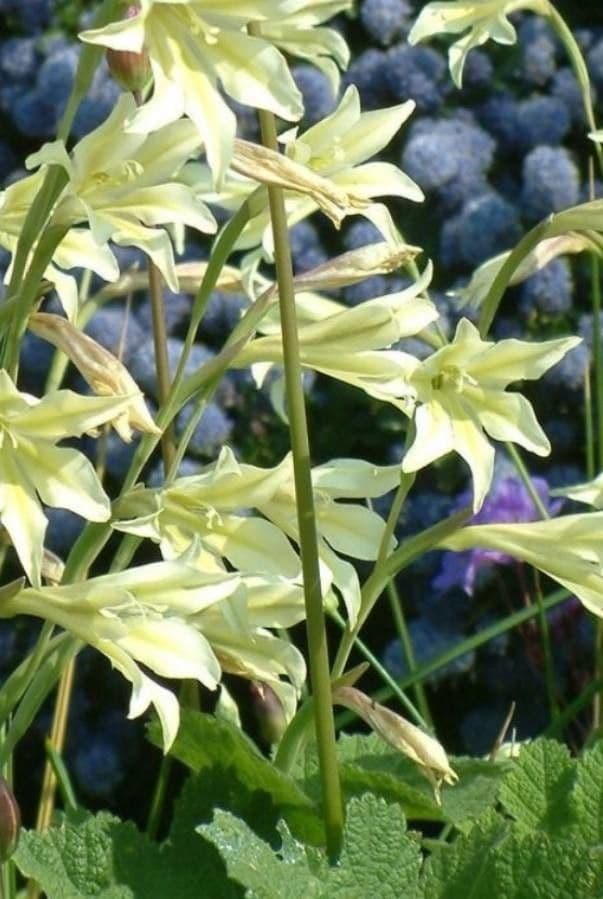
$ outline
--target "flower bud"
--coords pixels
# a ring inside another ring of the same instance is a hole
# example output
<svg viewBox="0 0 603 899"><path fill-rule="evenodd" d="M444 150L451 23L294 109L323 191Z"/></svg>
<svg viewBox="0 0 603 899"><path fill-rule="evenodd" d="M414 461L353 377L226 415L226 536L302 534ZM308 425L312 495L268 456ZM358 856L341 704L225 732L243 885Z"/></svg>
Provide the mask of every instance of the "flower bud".
<svg viewBox="0 0 603 899"><path fill-rule="evenodd" d="M21 817L20 810L14 795L8 783L4 778L0 776L0 862L6 862L16 850L19 839L21 826Z"/></svg>
<svg viewBox="0 0 603 899"><path fill-rule="evenodd" d="M268 684L259 682L252 682L250 688L252 699L252 704L258 724L261 737L268 745L273 745L279 742L286 728L287 723L283 707L275 692Z"/></svg>
<svg viewBox="0 0 603 899"><path fill-rule="evenodd" d="M125 90L133 92L142 91L150 80L152 74L148 52L144 49L140 52L109 49L105 52L109 69L116 82ZM136 3L130 3L125 6L122 18L133 18L140 13L140 6Z"/></svg>

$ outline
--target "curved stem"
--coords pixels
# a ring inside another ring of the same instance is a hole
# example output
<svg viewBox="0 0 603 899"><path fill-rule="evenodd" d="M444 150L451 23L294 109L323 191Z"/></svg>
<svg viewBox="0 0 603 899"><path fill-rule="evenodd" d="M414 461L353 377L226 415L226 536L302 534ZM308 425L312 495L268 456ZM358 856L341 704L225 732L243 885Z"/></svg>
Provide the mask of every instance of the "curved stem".
<svg viewBox="0 0 603 899"><path fill-rule="evenodd" d="M594 113L592 93L588 69L579 46L571 30L551 2L548 17L561 42L565 48L581 91L585 113L589 129L593 131L597 130ZM596 153L600 169L603 175L603 149L600 144L595 144Z"/></svg>
<svg viewBox="0 0 603 899"><path fill-rule="evenodd" d="M355 640L378 599L386 588L389 581L400 571L421 555L431 549L464 524L471 514L471 510L467 507L411 538L381 563L377 564L362 588L361 601L357 620L353 628L348 628L341 641L332 670L332 678L336 679L342 675Z"/></svg>
<svg viewBox="0 0 603 899"><path fill-rule="evenodd" d="M479 318L479 329L481 337L485 338L489 330L501 300L515 272L521 263L538 244L548 236L552 218L551 215L525 234L506 259L497 274L482 305Z"/></svg>

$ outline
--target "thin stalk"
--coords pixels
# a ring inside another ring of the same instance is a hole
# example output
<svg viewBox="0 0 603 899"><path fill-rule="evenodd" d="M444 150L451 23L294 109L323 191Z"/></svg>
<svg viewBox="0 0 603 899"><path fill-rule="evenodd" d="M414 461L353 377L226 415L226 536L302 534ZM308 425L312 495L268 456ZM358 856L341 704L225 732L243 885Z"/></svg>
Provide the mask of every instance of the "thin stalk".
<svg viewBox="0 0 603 899"><path fill-rule="evenodd" d="M594 252L591 256L591 288L593 319L592 337L593 349L594 389L596 432L596 448L597 471L603 471L603 351L601 329L602 324L601 311L601 296L600 265L598 256ZM599 680L603 674L603 623L598 618L596 628L595 653L595 680ZM595 694L593 702L593 730L597 731L601 725L603 702L603 695L600 691Z"/></svg>
<svg viewBox="0 0 603 899"><path fill-rule="evenodd" d="M148 264L148 274L151 305L152 323L158 391L158 396L161 406L166 406L170 395L170 378L166 328L161 273L149 257ZM173 428L171 423L163 429L161 440L161 448L165 474L170 469L174 456Z"/></svg>
<svg viewBox="0 0 603 899"><path fill-rule="evenodd" d="M408 670L412 673L418 668L411 639L405 617L401 599L394 578L388 584L386 590L399 641L404 653ZM416 701L422 717L421 726L429 732L433 733L435 729L424 685L419 682L414 686Z"/></svg>
<svg viewBox="0 0 603 899"><path fill-rule="evenodd" d="M295 294L284 197L281 188L269 187L268 191L279 295L284 367L292 452L305 599L310 676L314 701L316 737L320 770L327 851L332 860L338 856L342 845L343 821L343 807L337 760L327 639L321 587L309 444L296 317ZM259 115L263 145L274 150L278 147L274 115L261 109ZM258 35L259 29L250 25L250 33Z"/></svg>
<svg viewBox="0 0 603 899"><path fill-rule="evenodd" d="M49 742L55 752L60 755L64 748L75 670L75 660L73 657L63 671L58 688L54 714L51 731L49 737ZM52 762L47 758L45 767L36 823L36 830L43 833L50 825L54 810L57 781Z"/></svg>
<svg viewBox="0 0 603 899"><path fill-rule="evenodd" d="M378 675L392 691L394 695L403 706L418 725L427 731L431 730L430 724L426 721L421 712L411 701L405 693L399 688L398 684L364 642L360 638L356 638L355 644L359 651L369 663ZM330 614L342 630L346 628L346 623L340 614L333 610Z"/></svg>
<svg viewBox="0 0 603 899"><path fill-rule="evenodd" d="M555 674L551 641L547 618L544 608L544 599L541 586L540 575L538 571L534 569L534 583L536 599L536 603L538 610L538 619L541 635L544 658L544 668L545 682L551 717L553 723L559 715L559 707L557 699L557 691L555 683Z"/></svg>
<svg viewBox="0 0 603 899"><path fill-rule="evenodd" d="M571 723L593 700L598 691L603 690L603 676L590 681L576 698L560 712L558 716L545 730L542 735L548 737L559 739L562 737L564 731Z"/></svg>
<svg viewBox="0 0 603 899"><path fill-rule="evenodd" d="M240 234L250 218L255 213L259 195L256 191L240 208L224 228L216 240L212 254L194 303L193 310L183 349L172 385L168 402L160 409L156 419L158 426L162 429L172 421L178 410L179 395L184 376L185 367L196 333L203 309ZM110 523L89 523L73 546L66 564L64 582L68 583L85 577L86 572L103 548L112 532ZM121 497L133 486L159 441L157 435L145 434L137 447L120 492Z"/></svg>
<svg viewBox="0 0 603 899"><path fill-rule="evenodd" d="M534 570L536 604L538 611L538 623L544 659L544 674L551 715L553 721L558 714L557 692L555 684L555 674L553 662L553 654L548 623L543 605L543 598L540 583L539 572ZM548 520L550 515L536 488L519 452L513 443L505 443L506 449L513 462L520 477L538 513L543 520Z"/></svg>
<svg viewBox="0 0 603 899"><path fill-rule="evenodd" d="M69 229L66 225L55 225L46 228L36 245L31 261L23 278L17 285L12 286L12 278L8 290L14 292L10 295L18 297L18 301L13 310L13 314L8 326L3 348L2 365L14 380L17 374L19 361L20 344L27 325L28 318L37 300L39 287L42 277L56 250Z"/></svg>
<svg viewBox="0 0 603 899"><path fill-rule="evenodd" d="M579 46L571 30L551 2L548 17L561 42L565 48L581 91L586 118L590 132L597 130L593 106L593 100L588 69ZM596 143L596 151L600 169L603 175L603 148Z"/></svg>
<svg viewBox="0 0 603 899"><path fill-rule="evenodd" d="M592 480L595 476L595 444L593 407L591 381L589 367L586 365L584 376L584 395L585 417L585 463L587 480Z"/></svg>
<svg viewBox="0 0 603 899"><path fill-rule="evenodd" d="M601 329L603 323L601 315L601 286L599 257L595 254L591 255L591 279L593 322L592 334L593 350L594 388L596 414L597 456L598 470L603 472L603 351Z"/></svg>
<svg viewBox="0 0 603 899"><path fill-rule="evenodd" d="M505 447L533 503L540 516L543 520L547 520L551 517L534 485L531 477L515 445L511 443L506 443Z"/></svg>
<svg viewBox="0 0 603 899"><path fill-rule="evenodd" d="M496 276L481 307L479 319L479 331L482 338L487 335L501 300L515 272L521 263L538 244L549 235L550 217L541 222L523 236L504 262Z"/></svg>
<svg viewBox="0 0 603 899"><path fill-rule="evenodd" d="M406 676L398 681L398 687L403 690L407 690L417 682L424 681L443 668L469 652L473 651L493 640L500 635L512 630L538 616L539 610L535 604L524 608L508 616L504 619L467 638L419 667L415 672ZM567 590L558 590L543 600L542 606L545 612L568 600L570 596ZM336 724L339 729L354 720L355 716L351 712L347 711L339 714L336 719ZM384 703L388 701L393 695L390 687L377 690L373 698L377 701ZM294 717L292 724L296 721Z"/></svg>
<svg viewBox="0 0 603 899"><path fill-rule="evenodd" d="M408 540L374 569L362 588L360 608L354 627L346 629L339 646L332 670L332 678L337 679L342 675L356 638L377 601L395 575L424 553L431 549L464 524L471 513L469 508L465 508Z"/></svg>

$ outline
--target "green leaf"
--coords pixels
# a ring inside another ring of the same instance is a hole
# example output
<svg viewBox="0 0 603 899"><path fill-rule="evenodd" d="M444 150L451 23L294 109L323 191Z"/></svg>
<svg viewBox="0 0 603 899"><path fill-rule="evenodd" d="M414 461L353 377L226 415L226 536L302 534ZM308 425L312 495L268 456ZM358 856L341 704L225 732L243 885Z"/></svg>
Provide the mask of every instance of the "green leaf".
<svg viewBox="0 0 603 899"><path fill-rule="evenodd" d="M481 759L451 758L452 768L459 774L460 782L453 787L444 786L442 793L442 806L437 806L431 785L411 760L391 747L375 734L350 736L343 734L337 742L342 786L347 798L365 793L369 791L391 802L399 802L408 820L450 821L459 826L470 826L468 819L474 819L495 802L498 788L508 768L508 764L494 763ZM296 771L301 785L308 794L318 799L320 795L320 781L315 747L310 746Z"/></svg>
<svg viewBox="0 0 603 899"><path fill-rule="evenodd" d="M497 896L515 899L585 899L602 896L600 890L603 884L600 865L576 843L565 840L553 840L543 833L520 833L515 826L506 844L494 854L494 884L486 885L485 897Z"/></svg>
<svg viewBox="0 0 603 899"><path fill-rule="evenodd" d="M576 762L571 759L568 750L564 745L551 740L538 740L522 747L518 758L504 781L499 794L499 799L505 809L519 824L530 829L542 829L551 834L567 829L570 818L569 795L576 773Z"/></svg>
<svg viewBox="0 0 603 899"><path fill-rule="evenodd" d="M206 895L216 899L243 899L240 887L228 880L224 865L214 847L198 838L192 821L183 818L165 843L160 846L138 831L133 824L122 822L104 811L95 816L79 812L69 814L60 825L50 828L44 835L32 831L23 833L14 859L22 875L35 878L49 899L144 899L196 899Z"/></svg>
<svg viewBox="0 0 603 899"><path fill-rule="evenodd" d="M246 888L245 899L281 899L284 895L289 899L319 899L322 894L321 880L312 872L303 846L295 841L284 823L279 827L282 837L282 847L277 854L269 844L260 838L241 819L217 809L213 823L199 826L198 832L218 848L226 863L229 876L240 882Z"/></svg>
<svg viewBox="0 0 603 899"><path fill-rule="evenodd" d="M340 899L365 899L372 896L382 899L421 899L419 880L421 858L418 840L407 832L404 818L399 808L371 795L349 801L344 835L344 847L338 866L330 867L324 854L315 849L305 847L295 841L283 822L279 827L282 837L282 847L276 852L244 823L227 812L217 811L211 824L201 826L198 831L217 846L226 862L228 873L247 888L246 899Z"/></svg>
<svg viewBox="0 0 603 899"><path fill-rule="evenodd" d="M357 799L352 799L348 806L344 837L344 846L338 866L329 870L328 889L324 896L330 899L365 899L372 897L383 899L420 899L419 876L421 857L418 839L407 833L405 818L397 805L389 805L383 800L369 794Z"/></svg>
<svg viewBox="0 0 603 899"><path fill-rule="evenodd" d="M444 844L427 862L423 873L422 884L425 896L431 899L559 899L588 899L601 896L601 865L578 845L567 840L554 840L541 832L527 833L522 826L505 821L494 813L489 811L472 829L468 834L462 835L452 844Z"/></svg>
<svg viewBox="0 0 603 899"><path fill-rule="evenodd" d="M183 709L179 733L170 753L194 772L205 774L205 787L208 792L208 799L223 808L228 808L240 815L259 833L270 839L274 838L276 822L282 817L296 837L314 845L322 845L324 838L323 823L316 806L292 778L282 772L261 755L254 743L240 730L229 722L191 710ZM150 728L150 736L155 745L161 745L161 731L155 722ZM197 823L203 819L201 814Z"/></svg>
<svg viewBox="0 0 603 899"><path fill-rule="evenodd" d="M574 823L573 832L591 846L603 843L603 740L583 754L577 766L575 783L570 799L570 806Z"/></svg>
<svg viewBox="0 0 603 899"><path fill-rule="evenodd" d="M483 896L492 899L496 894L492 891L493 853L509 826L493 812L489 812L472 829L469 834L460 836L453 844L443 843L441 849L433 853L427 862L423 873L422 882L425 896L434 899L479 899Z"/></svg>
<svg viewBox="0 0 603 899"><path fill-rule="evenodd" d="M80 813L71 815L58 827L53 827L43 835L33 831L23 833L14 859L22 875L35 878L49 899L81 899L94 896L100 899L131 899L141 894L151 898L160 894L152 889L153 877L159 873L158 851L148 839L137 831L134 825L123 823L106 812L95 817Z"/></svg>

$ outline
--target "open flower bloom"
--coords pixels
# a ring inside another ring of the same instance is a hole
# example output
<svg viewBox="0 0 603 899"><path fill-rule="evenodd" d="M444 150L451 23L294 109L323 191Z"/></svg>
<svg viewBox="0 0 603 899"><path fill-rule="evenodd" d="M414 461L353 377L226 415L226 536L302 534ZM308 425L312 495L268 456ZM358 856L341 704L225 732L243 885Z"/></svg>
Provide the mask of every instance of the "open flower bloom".
<svg viewBox="0 0 603 899"><path fill-rule="evenodd" d="M154 87L151 99L130 115L129 131L151 133L186 114L194 123L203 141L214 178L218 187L230 161L237 120L221 95L220 88L239 103L272 111L286 120L295 121L303 115L302 97L290 73L284 58L268 38L250 36L245 29L250 22L278 21L305 4L300 0L233 0L220 4L204 0L141 0L139 15L112 23L104 28L85 31L80 35L81 40L118 50L140 52L146 47L154 78Z"/></svg>
<svg viewBox="0 0 603 899"><path fill-rule="evenodd" d="M334 191L343 198L346 215L359 214L373 222L385 239L393 243L400 243L400 236L385 205L373 201L377 197L399 197L419 202L425 198L422 192L412 179L391 163L380 161L366 162L386 147L414 110L416 104L411 100L397 106L361 113L358 89L352 84L347 89L337 109L330 115L300 135L294 129L279 136L288 158L312 171L316 175L331 182ZM237 244L240 249L256 248L263 242L265 253L272 256L272 239L268 208L251 221ZM312 193L287 193L284 197L290 226L315 212L319 205ZM235 209L255 188L255 182L241 176L233 175L227 179L224 192L219 195L219 202ZM189 176L209 202L217 201L207 169L193 164Z"/></svg>
<svg viewBox="0 0 603 899"><path fill-rule="evenodd" d="M160 435L161 431L155 424L147 407L143 394L123 363L109 351L73 325L67 319L54 314L37 312L31 315L28 324L28 329L41 338L46 340L65 353L97 395L102 396L121 396L128 395L132 398L127 409L120 409L111 424L124 442L132 442L133 430Z"/></svg>
<svg viewBox="0 0 603 899"><path fill-rule="evenodd" d="M204 570L223 570L225 560L240 571L295 579L300 575L301 563L290 542L280 529L267 520L248 512L270 498L281 482L292 480L291 456L287 456L278 466L268 469L238 463L229 447L224 447L217 461L197 475L177 479L166 488L135 488L117 506L114 528L159 542L163 556L172 559L187 551Z"/></svg>
<svg viewBox="0 0 603 899"><path fill-rule="evenodd" d="M203 233L213 233L216 229L215 219L193 189L177 181L176 176L184 163L199 147L201 143L193 123L183 120L166 126L152 135L124 133L124 123L136 108L132 95L122 94L110 116L100 126L81 140L69 155L62 140L47 144L25 161L28 168L55 164L63 167L69 176L69 180L55 207L51 220L53 224L73 226L85 222L91 231L71 228L55 255L55 262L63 268L81 266L98 270L104 260L103 276L114 281L119 275L119 269L107 246L109 239L119 245L139 247L148 255L161 271L170 289L178 291L178 283L171 241L164 225L189 226ZM113 260L113 271L106 272L107 260ZM65 309L71 319L75 310ZM28 179L33 190L36 182Z"/></svg>
<svg viewBox="0 0 603 899"><path fill-rule="evenodd" d="M332 85L334 94L338 94L340 82L339 69L345 70L349 64L350 51L339 31L319 26L340 12L352 9L352 0L303 0L297 6L294 12L276 18L272 16L261 25L262 36L290 56L298 57L321 70L329 79Z"/></svg>
<svg viewBox="0 0 603 899"><path fill-rule="evenodd" d="M270 685L279 698L287 723L295 712L300 689L306 678L306 669L303 657L293 644L271 633L269 628L288 628L304 620L305 614L303 586L279 577L242 576L242 590L222 603L212 605L193 617L194 624L210 643L223 671Z"/></svg>
<svg viewBox="0 0 603 899"><path fill-rule="evenodd" d="M603 509L603 473L601 473L591 481L563 488L558 488L552 491L552 495L557 496L564 497L590 505L597 509Z"/></svg>
<svg viewBox="0 0 603 899"><path fill-rule="evenodd" d="M299 542L292 463L290 455L271 470L238 463L229 448L224 448L216 462L199 475L177 479L168 487L161 489L136 488L118 504L114 528L152 539L159 543L164 557L173 558L184 554L205 570L222 570L226 560L243 574L283 579L297 585L301 575L300 561L289 540ZM376 559L385 524L378 515L364 506L333 501L339 499L375 497L386 493L399 483L399 465L381 468L359 460L335 460L313 470L323 594L334 583L343 596L350 618L354 619L359 601L358 577L351 564L339 558L338 553L361 559ZM257 509L264 518L249 514L249 509Z"/></svg>
<svg viewBox="0 0 603 899"><path fill-rule="evenodd" d="M581 600L585 607L598 616L603 616L603 543L600 538L603 525L603 512L591 512L586 514L569 515L538 522L515 524L496 524L465 527L441 542L440 547L457 550L480 548L496 550L532 565L560 583Z"/></svg>
<svg viewBox="0 0 603 899"><path fill-rule="evenodd" d="M40 585L44 539L47 523L40 501L49 506L69 509L91 521L106 521L110 516L110 503L90 462L76 449L55 446L57 440L81 435L116 417L128 408L132 397L85 397L68 390L53 391L40 399L18 391L5 370L0 370L0 522L6 529L29 580L35 587Z"/></svg>
<svg viewBox="0 0 603 899"><path fill-rule="evenodd" d="M419 363L410 354L387 348L403 338L417 334L438 317L437 309L431 301L421 296L431 279L432 266L428 264L422 276L413 284L404 290L367 301L352 308L334 304L320 307L325 313L324 317L300 326L298 332L302 365L358 387L371 396L391 403L409 415L412 410L414 392L409 386L409 378ZM282 344L279 332L254 339L237 357L232 365L239 367L252 365L256 380L261 382L274 364L282 364Z"/></svg>
<svg viewBox="0 0 603 899"><path fill-rule="evenodd" d="M476 327L466 319L461 319L452 342L418 364L408 380L418 403L415 414L416 437L401 463L405 472L417 471L451 451L457 452L470 467L473 479L475 513L482 506L493 477L494 449L484 435L484 431L494 439L516 443L541 456L549 455L551 445L538 422L530 402L518 392L507 392L506 387L514 381L538 378L582 340L575 337L564 338L537 343L508 339L496 343L482 340Z"/></svg>
<svg viewBox="0 0 603 899"><path fill-rule="evenodd" d="M87 228L72 228L67 233L54 253L53 260L44 273L46 279L53 283L66 313L71 320L75 319L78 306L78 288L76 280L61 269L76 267L88 268L106 281L115 281L119 276L119 269L116 260L107 245L99 246ZM27 214L35 197L42 185L44 172L40 171L16 181L0 193L0 245L13 255ZM4 275L5 283L9 281L11 273L11 265Z"/></svg>
<svg viewBox="0 0 603 899"><path fill-rule="evenodd" d="M422 10L408 36L409 43L415 44L437 34L460 34L467 31L466 35L458 39L449 49L449 64L452 77L457 87L461 88L463 69L467 55L471 49L482 45L491 39L500 44L509 45L516 42L516 30L507 17L520 10L528 10L541 15L548 15L550 8L549 0L444 0L444 2L430 2Z"/></svg>
<svg viewBox="0 0 603 899"><path fill-rule="evenodd" d="M386 524L379 515L364 505L339 500L374 498L383 495L396 487L400 481L399 465L380 467L362 460L350 459L336 459L312 469L320 564L341 594L351 626L355 623L360 604L360 586L356 569L339 555L370 561L377 560ZM280 485L271 498L258 506L264 515L295 541L300 542L294 484L290 481Z"/></svg>
<svg viewBox="0 0 603 899"><path fill-rule="evenodd" d="M73 584L24 590L2 604L0 616L9 617L21 614L34 615L63 628L103 653L133 686L129 717L137 717L153 704L160 718L166 752L175 739L179 722L179 706L175 695L143 672L140 664L162 677L195 679L210 689L215 689L221 677L220 664L208 640L194 622L208 608L225 600L240 589L240 579L235 573L205 574L182 562L159 562Z"/></svg>

